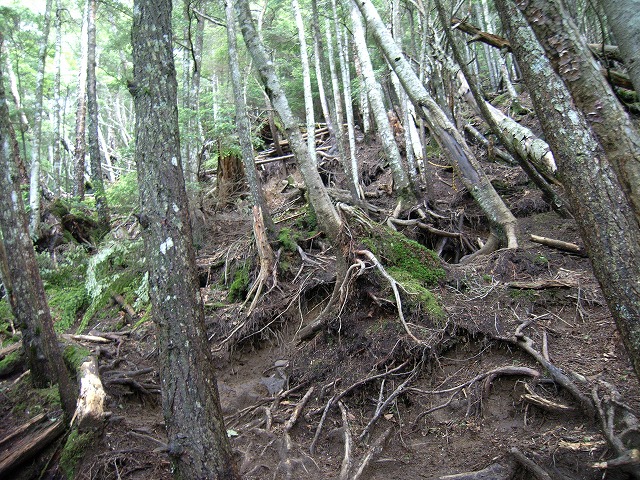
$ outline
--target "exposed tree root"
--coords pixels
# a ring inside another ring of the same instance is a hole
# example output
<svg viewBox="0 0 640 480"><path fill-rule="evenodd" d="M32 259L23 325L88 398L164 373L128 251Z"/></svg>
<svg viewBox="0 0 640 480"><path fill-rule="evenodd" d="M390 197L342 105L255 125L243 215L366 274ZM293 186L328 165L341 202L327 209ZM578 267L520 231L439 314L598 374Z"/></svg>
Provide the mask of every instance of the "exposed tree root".
<svg viewBox="0 0 640 480"><path fill-rule="evenodd" d="M375 456L379 455L383 449L386 441L393 428L392 426L389 426L371 445L364 457L362 459L355 472L351 478L351 480L357 480L361 477L363 472Z"/></svg>
<svg viewBox="0 0 640 480"><path fill-rule="evenodd" d="M349 474L352 468L352 437L350 427L349 429L348 414L346 408L343 403L339 400L338 405L340 409L343 427L344 443L344 457L341 465L341 469L339 479L342 480L349 480Z"/></svg>
<svg viewBox="0 0 640 480"><path fill-rule="evenodd" d="M514 447L510 450L510 454L515 458L517 462L521 465L527 470L532 473L534 477L538 480L552 480L552 478L545 470L523 454L519 449Z"/></svg>

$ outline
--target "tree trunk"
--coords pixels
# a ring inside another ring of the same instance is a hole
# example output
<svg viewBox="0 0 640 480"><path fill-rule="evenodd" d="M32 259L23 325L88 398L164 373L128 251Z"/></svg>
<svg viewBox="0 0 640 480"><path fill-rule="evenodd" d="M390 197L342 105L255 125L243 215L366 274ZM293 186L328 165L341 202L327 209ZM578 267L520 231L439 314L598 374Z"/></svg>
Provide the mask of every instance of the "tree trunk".
<svg viewBox="0 0 640 480"><path fill-rule="evenodd" d="M308 189L309 200L316 213L319 224L325 232L333 245L338 245L342 226L342 222L330 199L315 165L315 161L310 155L296 120L293 116L287 99L276 75L273 63L268 58L263 44L255 28L248 0L234 2L237 17L248 49L253 59L260 78L270 99L272 104L281 118L293 152L299 164L301 172Z"/></svg>
<svg viewBox="0 0 640 480"><path fill-rule="evenodd" d="M56 35L54 65L55 74L54 85L54 96L53 123L53 140L52 144L53 150L53 157L52 168L55 173L57 194L60 195L61 183L61 140L60 136L61 118L61 98L60 94L61 84L61 59L62 53L61 49L62 37L62 32L61 17L62 13L60 0L56 0L56 16L55 25Z"/></svg>
<svg viewBox="0 0 640 480"><path fill-rule="evenodd" d="M359 56L367 94L378 129L378 133L381 140L383 150L390 164L393 176L394 188L403 197L409 198L413 196L406 172L403 167L401 158L383 101L382 89L376 80L366 44L366 39L360 13L351 0L345 0L345 7L350 8L354 42Z"/></svg>
<svg viewBox="0 0 640 480"><path fill-rule="evenodd" d="M32 242L30 238L19 183L17 179L15 161L9 145L8 134L9 115L5 95L3 74L0 66L0 227L5 252L10 252L5 258L9 276L6 287L12 288L8 293L11 307L18 326L23 335L23 344L34 386L41 388L57 383L63 408L66 415L72 415L75 407L75 394L64 365L46 298L44 288L38 268Z"/></svg>
<svg viewBox="0 0 640 480"><path fill-rule="evenodd" d="M524 20L510 0L496 0L503 24L511 41L539 119L549 142L556 154L558 173L564 184L587 251L591 259L595 273L629 354L636 373L640 378L640 262L640 227L628 200L624 196L618 178L606 159L601 147L594 139L583 115L575 109L570 95L561 79L556 75L538 42Z"/></svg>
<svg viewBox="0 0 640 480"><path fill-rule="evenodd" d="M449 157L452 165L456 170L470 193L488 218L492 234L499 243L510 248L517 248L517 242L515 233L517 221L499 196L482 170L477 160L467 145L462 136L422 85L401 51L387 30L370 0L355 0L363 15L376 41L399 78L419 114L424 118L434 136L443 150Z"/></svg>
<svg viewBox="0 0 640 480"><path fill-rule="evenodd" d="M89 10L89 0L85 0L81 38L81 52L79 65L77 103L76 112L75 137L75 145L74 154L75 160L74 167L74 186L73 190L74 196L80 200L84 200L85 190L85 172L86 168L85 164L86 148L86 97L87 75L88 68L87 61L88 43L87 30L87 26Z"/></svg>
<svg viewBox="0 0 640 480"><path fill-rule="evenodd" d="M640 135L603 77L585 42L571 18L558 0L516 0L516 5L522 11L550 59L554 69L560 76L567 86L577 107L583 112L597 139L602 146L609 162L616 172L625 193L631 201L636 217L640 222Z"/></svg>
<svg viewBox="0 0 640 480"><path fill-rule="evenodd" d="M163 410L168 437L169 451L177 478L192 479L240 479L235 467L221 411L212 358L207 341L202 303L198 291L198 282L188 205L181 161L178 122L176 73L173 58L170 0L135 0L132 36L134 71L134 79L129 87L134 99L136 118L136 158L140 191L140 207L149 224L143 233L148 264L153 317L157 325Z"/></svg>
<svg viewBox="0 0 640 480"><path fill-rule="evenodd" d="M108 231L110 222L109 213L102 174L102 156L99 143L99 133L98 110L96 83L96 27L95 23L96 19L97 0L89 0L88 24L87 79L87 108L89 120L89 126L88 139L91 168L92 183L98 216L98 220L103 231Z"/></svg>
<svg viewBox="0 0 640 480"><path fill-rule="evenodd" d="M311 87L310 66L309 68L308 54L304 24L298 1L299 0L292 0L291 3L297 27L300 46L300 55L302 68L304 96L306 120L307 140L307 147L312 158L316 161L315 144L315 121L313 100Z"/></svg>
<svg viewBox="0 0 640 480"><path fill-rule="evenodd" d="M631 80L638 95L640 95L640 0L600 0L600 3L606 14L607 18L623 57Z"/></svg>
<svg viewBox="0 0 640 480"><path fill-rule="evenodd" d="M325 88L325 83L329 77L326 67L326 61L324 53L324 49L319 22L319 18L317 6L317 0L311 0L312 12L312 22L314 42L314 59L318 91L324 117L331 137L336 138L335 134L334 113L332 110L331 103L334 98L330 89Z"/></svg>
<svg viewBox="0 0 640 480"><path fill-rule="evenodd" d="M269 213L261 183L258 177L255 164L255 156L251 140L251 127L242 90L242 84L237 49L235 18L233 7L230 2L226 2L225 9L226 15L229 63L236 113L236 125L243 158L245 173L254 205L258 206L262 214L264 224L270 237L275 235L276 227Z"/></svg>
<svg viewBox="0 0 640 480"><path fill-rule="evenodd" d="M29 227L29 232L32 237L37 237L40 224L40 147L42 132L43 94L45 70L51 21L52 0L47 0L45 9L43 31L42 37L40 41L38 60L38 68L36 74L35 101L34 102L34 117L32 137L30 180L29 201L31 212Z"/></svg>

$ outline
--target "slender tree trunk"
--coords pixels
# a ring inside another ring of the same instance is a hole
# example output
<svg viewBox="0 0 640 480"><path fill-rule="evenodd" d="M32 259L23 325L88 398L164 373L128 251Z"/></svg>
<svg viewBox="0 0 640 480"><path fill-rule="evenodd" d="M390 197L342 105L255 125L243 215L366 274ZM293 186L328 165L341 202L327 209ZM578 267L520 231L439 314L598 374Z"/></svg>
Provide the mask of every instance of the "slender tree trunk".
<svg viewBox="0 0 640 480"><path fill-rule="evenodd" d="M171 0L135 0L132 35L134 70L134 79L129 88L134 97L136 116L136 157L140 190L141 217L145 228L143 234L149 267L150 294L153 308L152 315L157 325L159 358L161 363L162 401L170 455L178 479L240 479L235 466L221 411L212 358L207 340L202 303L198 291L198 282L188 205L181 160L178 122L176 74L173 57L171 20Z"/></svg>
<svg viewBox="0 0 640 480"><path fill-rule="evenodd" d="M88 63L88 43L87 28L89 9L89 0L85 0L81 38L81 52L79 65L77 103L76 112L74 161L74 186L73 190L74 196L81 200L85 197L85 172L86 168L85 164L86 150L86 94Z"/></svg>
<svg viewBox="0 0 640 480"><path fill-rule="evenodd" d="M269 60L261 40L255 28L248 0L239 0L234 3L237 17L248 49L253 59L266 92L269 96L282 121L293 151L299 163L300 169L308 189L309 200L316 213L320 227L324 230L333 245L339 246L342 227L342 222L329 197L315 166L315 161L310 155L305 142L300 132L298 123L291 112L287 99L276 75L273 63Z"/></svg>
<svg viewBox="0 0 640 480"><path fill-rule="evenodd" d="M517 248L517 242L515 233L517 221L497 193L484 173L475 157L467 145L462 136L422 85L401 51L387 30L370 0L356 0L358 6L379 47L384 53L389 63L397 74L405 90L411 99L417 111L426 121L432 133L445 153L449 156L452 165L457 171L465 185L489 220L492 236L485 251L502 244L510 248Z"/></svg>
<svg viewBox="0 0 640 480"><path fill-rule="evenodd" d="M621 52L625 60L628 72L636 92L640 95L640 0L600 0L600 3L606 14L609 23Z"/></svg>
<svg viewBox="0 0 640 480"><path fill-rule="evenodd" d="M61 182L61 176L59 175L61 168L61 138L60 134L61 122L61 94L60 96L61 82L62 30L61 17L62 13L60 0L56 0L56 18L55 25L56 35L54 65L55 74L54 85L54 96L53 123L53 140L52 144L53 150L53 157L52 168L55 173L56 181L56 187L58 195L60 194Z"/></svg>
<svg viewBox="0 0 640 480"><path fill-rule="evenodd" d="M38 56L38 68L36 74L36 80L34 110L34 115L31 156L29 201L31 212L29 227L29 233L34 239L38 234L40 223L40 147L42 132L43 94L45 70L51 21L51 13L53 0L47 0L45 9L43 31Z"/></svg>
<svg viewBox="0 0 640 480"><path fill-rule="evenodd" d="M298 1L299 0L292 0L291 4L297 27L300 46L300 54L302 69L306 120L307 138L307 147L311 156L316 160L315 145L315 120L313 100L311 87L310 66L309 68L308 54L304 24Z"/></svg>
<svg viewBox="0 0 640 480"><path fill-rule="evenodd" d="M10 286L11 290L7 292L10 299L10 304L18 326L23 335L23 346L31 373L33 384L38 388L46 387L57 382L63 408L66 415L71 416L75 408L75 394L66 371L58 344L38 267L32 242L29 235L19 182L17 180L15 160L10 145L8 128L9 116L5 95L3 74L0 65L0 228L4 250L10 254L5 255L8 277L5 287Z"/></svg>
<svg viewBox="0 0 640 480"><path fill-rule="evenodd" d="M347 39L343 37L343 33L338 20L336 0L331 0L333 17L333 22L336 38L337 51L341 76L343 91L349 152L348 161L346 157L343 165L347 166L346 171L352 185L350 190L356 192L356 198L361 198L359 169L355 153L355 136L354 127L353 104L351 88L351 82L349 68Z"/></svg>
<svg viewBox="0 0 640 480"><path fill-rule="evenodd" d="M522 11L550 59L555 70L566 84L576 105L585 115L597 139L602 146L607 157L619 178L625 193L631 201L636 216L640 222L640 134L618 101L599 69L577 27L561 4L559 0L516 0L516 5Z"/></svg>
<svg viewBox="0 0 640 480"><path fill-rule="evenodd" d="M331 137L336 139L335 124L335 113L332 106L333 96L331 89L326 87L325 83L331 77L326 67L326 63L319 19L320 19L317 7L317 0L311 0L312 12L312 21L314 41L314 59L318 91L322 107L323 114Z"/></svg>
<svg viewBox="0 0 640 480"><path fill-rule="evenodd" d="M629 202L623 193L618 178L608 162L601 147L594 139L583 115L575 108L570 95L562 81L554 71L528 26L510 0L496 0L501 18L521 68L537 114L547 138L555 153L558 164L558 172L567 190L580 231L596 275L636 372L640 378L640 264L640 227Z"/></svg>
<svg viewBox="0 0 640 480"><path fill-rule="evenodd" d="M394 189L399 192L401 196L408 199L413 196L407 175L403 166L400 154L383 101L382 89L375 76L367 48L365 35L360 12L351 0L345 0L345 7L350 8L354 42L360 59L362 71L368 98L372 109L384 152L390 164L394 183Z"/></svg>
<svg viewBox="0 0 640 480"><path fill-rule="evenodd" d="M244 98L242 94L242 83L237 50L235 15L231 1L227 1L225 5L228 45L229 63L236 113L236 123L247 180L254 204L260 208L265 226L270 236L275 236L276 228L267 206L262 187L256 171L254 151L251 140L251 127Z"/></svg>
<svg viewBox="0 0 640 480"><path fill-rule="evenodd" d="M91 168L92 183L98 216L98 220L103 230L108 230L110 222L109 214L102 172L102 158L99 141L99 134L98 107L96 85L96 22L97 0L89 0L88 23L88 27L87 31L88 35L87 78L87 108L89 120L89 126L88 139Z"/></svg>

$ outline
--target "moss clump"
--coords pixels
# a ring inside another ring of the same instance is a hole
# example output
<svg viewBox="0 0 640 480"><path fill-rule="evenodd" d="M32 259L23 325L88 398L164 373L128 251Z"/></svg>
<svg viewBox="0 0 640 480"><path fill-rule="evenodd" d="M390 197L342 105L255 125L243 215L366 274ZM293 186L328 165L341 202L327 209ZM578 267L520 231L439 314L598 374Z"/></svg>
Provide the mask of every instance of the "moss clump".
<svg viewBox="0 0 640 480"><path fill-rule="evenodd" d="M249 283L249 268L246 264L244 267L237 270L234 275L234 279L229 289L228 295L228 299L230 302L239 301L244 299L248 291Z"/></svg>
<svg viewBox="0 0 640 480"><path fill-rule="evenodd" d="M75 477L75 471L86 450L90 447L94 439L95 435L93 432L80 433L75 428L69 435L65 444L60 457L60 465L67 479L71 479Z"/></svg>
<svg viewBox="0 0 640 480"><path fill-rule="evenodd" d="M299 232L294 231L289 228L282 228L278 233L278 241L282 246L286 250L293 252L297 252L297 243L300 238Z"/></svg>
<svg viewBox="0 0 640 480"><path fill-rule="evenodd" d="M68 345L63 352L63 356L64 360L68 367L74 371L76 371L90 354L89 350L78 346L72 345Z"/></svg>
<svg viewBox="0 0 640 480"><path fill-rule="evenodd" d="M9 375L17 370L22 362L22 348L5 356L0 362L0 377Z"/></svg>
<svg viewBox="0 0 640 480"><path fill-rule="evenodd" d="M71 285L66 288L50 288L48 293L52 316L56 319L55 326L56 333L63 333L73 326L77 318L78 313L89 305L89 298L83 283L82 284Z"/></svg>
<svg viewBox="0 0 640 480"><path fill-rule="evenodd" d="M438 301L437 297L430 291L418 280L405 270L395 267L390 267L388 272L404 289L409 295L409 305L426 311L430 318L436 322L444 320L446 316L444 311Z"/></svg>
<svg viewBox="0 0 640 480"><path fill-rule="evenodd" d="M386 228L382 228L371 232L370 236L362 240L369 250L387 265L405 271L415 279L427 286L434 285L446 275L436 254L422 245L415 241L408 239L403 235Z"/></svg>

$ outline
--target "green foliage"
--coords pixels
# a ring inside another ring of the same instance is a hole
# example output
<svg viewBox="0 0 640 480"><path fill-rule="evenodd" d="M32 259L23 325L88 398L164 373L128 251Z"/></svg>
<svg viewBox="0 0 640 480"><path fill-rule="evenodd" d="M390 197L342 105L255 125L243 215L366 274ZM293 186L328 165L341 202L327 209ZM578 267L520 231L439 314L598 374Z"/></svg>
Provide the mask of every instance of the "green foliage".
<svg viewBox="0 0 640 480"><path fill-rule="evenodd" d="M289 228L282 228L278 233L278 240L282 247L289 251L293 252L297 252L297 242L302 237L300 233Z"/></svg>
<svg viewBox="0 0 640 480"><path fill-rule="evenodd" d="M129 301L137 300L133 305L137 307L149 303L148 290L148 276L145 270L142 240L133 241L120 240L109 242L103 246L101 250L89 259L87 267L85 286L91 302L77 331L82 332L87 326L92 317L109 302L112 295L121 294Z"/></svg>
<svg viewBox="0 0 640 480"><path fill-rule="evenodd" d="M78 370L87 357L92 353L87 349L81 347L77 345L68 345L63 352L63 358L66 364L70 369L74 371Z"/></svg>
<svg viewBox="0 0 640 480"><path fill-rule="evenodd" d="M228 295L228 299L230 302L239 301L244 299L248 291L249 283L249 265L245 264L244 266L236 271L234 275L234 279L229 289Z"/></svg>
<svg viewBox="0 0 640 480"><path fill-rule="evenodd" d="M0 332L9 332L12 319L13 319L13 315L6 296L0 300Z"/></svg>
<svg viewBox="0 0 640 480"><path fill-rule="evenodd" d="M108 204L112 212L124 214L129 213L131 209L138 205L138 181L136 172L131 172L123 175L114 183L109 185L106 189L106 195Z"/></svg>
<svg viewBox="0 0 640 480"><path fill-rule="evenodd" d="M60 465L67 479L74 479L76 469L85 452L91 445L95 437L95 433L91 432L79 433L77 429L73 429L68 437L60 457Z"/></svg>
<svg viewBox="0 0 640 480"><path fill-rule="evenodd" d="M89 297L84 284L84 278L88 256L84 248L80 246L73 246L55 263L48 253L39 254L37 259L52 315L56 332L61 333L67 331L75 322L79 313L89 305Z"/></svg>

